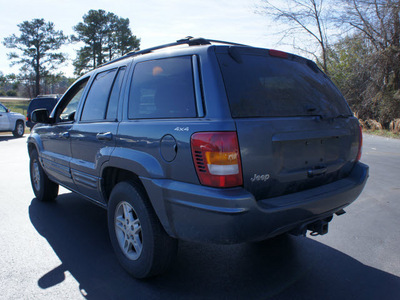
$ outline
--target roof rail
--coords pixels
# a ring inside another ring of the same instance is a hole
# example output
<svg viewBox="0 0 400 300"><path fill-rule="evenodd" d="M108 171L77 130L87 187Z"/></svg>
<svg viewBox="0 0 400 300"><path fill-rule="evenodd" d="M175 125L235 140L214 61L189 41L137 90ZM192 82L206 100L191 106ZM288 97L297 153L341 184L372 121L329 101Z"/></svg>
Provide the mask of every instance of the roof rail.
<svg viewBox="0 0 400 300"><path fill-rule="evenodd" d="M59 94L39 94L41 95L37 95L36 98L59 98L62 96Z"/></svg>
<svg viewBox="0 0 400 300"><path fill-rule="evenodd" d="M224 44L228 45L239 46L245 46L250 47L247 45L217 40L206 39L202 38L194 38L190 36L186 37L186 38L178 40L175 42L161 45L141 50L133 51L128 53L123 56L103 64L100 66L103 66L119 61L128 57L132 57L134 56L146 54L154 51L179 45L186 44L190 46L201 45L209 45L212 43Z"/></svg>

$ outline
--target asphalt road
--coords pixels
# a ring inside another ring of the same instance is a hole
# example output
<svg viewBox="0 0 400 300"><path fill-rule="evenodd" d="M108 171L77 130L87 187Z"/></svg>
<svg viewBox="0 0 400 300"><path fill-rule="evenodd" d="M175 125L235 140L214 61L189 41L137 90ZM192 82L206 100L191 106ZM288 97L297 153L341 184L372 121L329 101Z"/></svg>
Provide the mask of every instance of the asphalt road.
<svg viewBox="0 0 400 300"><path fill-rule="evenodd" d="M151 280L141 281L130 278L119 265L107 237L106 211L63 189L56 202L48 204L36 202L30 186L26 145L26 138L17 139L4 134L0 140L0 299L205 299L400 299L400 141L365 135L363 161L370 165L370 177L366 188L358 200L346 209L347 213L331 221L328 235L308 238L288 236L258 244L247 244L228 246L205 245L185 242L181 242L177 259L169 273Z"/></svg>

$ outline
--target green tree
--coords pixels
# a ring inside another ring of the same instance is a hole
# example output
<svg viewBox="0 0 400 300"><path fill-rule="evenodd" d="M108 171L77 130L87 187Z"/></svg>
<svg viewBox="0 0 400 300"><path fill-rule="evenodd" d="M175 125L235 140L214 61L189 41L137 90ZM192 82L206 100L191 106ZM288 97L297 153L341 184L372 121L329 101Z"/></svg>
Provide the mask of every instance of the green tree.
<svg viewBox="0 0 400 300"><path fill-rule="evenodd" d="M131 51L138 50L140 45L140 40L135 37L129 27L129 18L123 19L112 13L101 10L91 10L83 16L83 22L78 23L74 28L77 35L71 38L75 41L80 41L85 44L77 53L77 57L73 63L76 75L80 75L84 72L95 68L104 63L124 54Z"/></svg>
<svg viewBox="0 0 400 300"><path fill-rule="evenodd" d="M363 48L368 50L367 56L360 53L363 68L369 71L369 77L364 82L363 86L358 88L358 92L361 98L361 118L374 118L386 126L394 119L400 117L400 0L342 0L340 7L343 12L337 22L352 36L362 40ZM355 65L356 70L359 65Z"/></svg>
<svg viewBox="0 0 400 300"><path fill-rule="evenodd" d="M124 55L129 52L134 51L139 49L140 45L140 39L138 39L133 35L131 30L129 26L130 22L128 18L121 18L117 16L112 13L109 13L109 24L107 34L107 44L106 49L108 56L108 60L112 60L116 56L120 56Z"/></svg>
<svg viewBox="0 0 400 300"><path fill-rule="evenodd" d="M47 22L43 19L34 19L31 21L25 21L19 24L20 35L18 36L14 34L4 39L3 43L7 48L19 50L15 52L8 53L8 57L12 61L11 65L19 64L22 65L21 70L25 72L29 71L35 74L35 93L36 95L40 94L40 83L43 75L54 70L57 66L66 60L65 54L56 51L67 41L67 37L60 31L55 30L54 24L51 22Z"/></svg>
<svg viewBox="0 0 400 300"><path fill-rule="evenodd" d="M6 78L0 70L0 96L4 96L6 95L6 91L5 93L4 88L7 82L7 79Z"/></svg>
<svg viewBox="0 0 400 300"><path fill-rule="evenodd" d="M342 92L345 97L354 111L363 116L371 114L371 106L364 102L365 97L364 93L371 81L370 69L369 65L372 58L373 49L371 47L361 35L354 35L352 36L348 36L340 39L329 48L328 53L327 67L330 71L330 77Z"/></svg>
<svg viewBox="0 0 400 300"><path fill-rule="evenodd" d="M371 0L367 1L361 0L342 0L342 7L344 12L340 19L342 25L347 29L360 35L371 44L375 53L379 56L380 62L375 70L376 82L383 82L385 86L389 87L396 90L400 89L400 0Z"/></svg>
<svg viewBox="0 0 400 300"><path fill-rule="evenodd" d="M18 92L17 92L20 86L20 81L18 77L14 74L10 74L4 75L1 71L0 74L0 95L3 96L16 96Z"/></svg>

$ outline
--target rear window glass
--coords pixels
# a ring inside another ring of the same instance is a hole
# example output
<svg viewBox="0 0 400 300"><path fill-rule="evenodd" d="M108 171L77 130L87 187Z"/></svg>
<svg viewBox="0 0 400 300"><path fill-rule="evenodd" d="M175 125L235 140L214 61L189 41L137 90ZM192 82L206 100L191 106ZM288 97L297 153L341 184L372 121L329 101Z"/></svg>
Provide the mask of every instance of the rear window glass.
<svg viewBox="0 0 400 300"><path fill-rule="evenodd" d="M129 119L142 118L175 118L196 117L197 113L195 103L195 98L193 81L192 60L190 56L184 56L143 62L136 65L132 80L129 99Z"/></svg>
<svg viewBox="0 0 400 300"><path fill-rule="evenodd" d="M274 57L268 55L240 54L240 58L235 60L227 53L217 54L231 110L232 117L270 117L316 115L327 116L350 115L351 113L346 102L340 92L326 76L320 71L307 64L305 59L300 59L296 61Z"/></svg>

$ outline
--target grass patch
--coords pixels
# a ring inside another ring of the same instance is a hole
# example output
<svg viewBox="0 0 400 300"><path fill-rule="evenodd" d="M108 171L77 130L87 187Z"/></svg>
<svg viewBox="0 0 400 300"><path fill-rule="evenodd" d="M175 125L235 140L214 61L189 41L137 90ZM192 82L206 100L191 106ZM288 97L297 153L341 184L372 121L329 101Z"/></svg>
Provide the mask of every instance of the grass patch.
<svg viewBox="0 0 400 300"><path fill-rule="evenodd" d="M17 100L13 100L11 101L2 101L1 103L13 112L15 112L23 114L25 117L26 115L28 106L30 102L30 100L22 101Z"/></svg>
<svg viewBox="0 0 400 300"><path fill-rule="evenodd" d="M400 139L400 133L395 133L388 130L362 130L366 133L369 134L374 135L391 138Z"/></svg>

